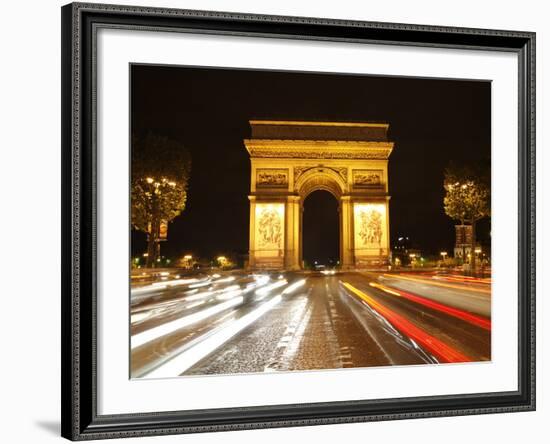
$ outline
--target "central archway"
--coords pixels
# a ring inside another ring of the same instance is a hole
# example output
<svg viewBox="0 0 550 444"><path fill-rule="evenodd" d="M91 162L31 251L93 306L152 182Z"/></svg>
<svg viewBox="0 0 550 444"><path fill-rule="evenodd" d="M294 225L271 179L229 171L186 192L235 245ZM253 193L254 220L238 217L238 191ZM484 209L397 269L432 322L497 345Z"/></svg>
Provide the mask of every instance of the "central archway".
<svg viewBox="0 0 550 444"><path fill-rule="evenodd" d="M295 181L294 190L299 197L301 210L299 234L300 244L299 264L302 268L320 264L333 266L342 264L342 241L341 226L347 222L341 220L340 205L343 196L348 190L347 184L336 170L319 165L313 167L303 168ZM316 203L328 205L327 212L322 212ZM326 239L322 236L316 239L315 233L324 234ZM307 203L312 204L309 212L307 214ZM325 196L324 202L315 202L315 200L322 200ZM334 245L327 239L333 239ZM331 236L336 232L336 237Z"/></svg>
<svg viewBox="0 0 550 444"><path fill-rule="evenodd" d="M306 196L303 205L302 227L303 259L304 268L311 268L317 266L333 267L339 265L340 261L340 234L339 207L338 202L333 194L325 190L320 189L312 192Z"/></svg>

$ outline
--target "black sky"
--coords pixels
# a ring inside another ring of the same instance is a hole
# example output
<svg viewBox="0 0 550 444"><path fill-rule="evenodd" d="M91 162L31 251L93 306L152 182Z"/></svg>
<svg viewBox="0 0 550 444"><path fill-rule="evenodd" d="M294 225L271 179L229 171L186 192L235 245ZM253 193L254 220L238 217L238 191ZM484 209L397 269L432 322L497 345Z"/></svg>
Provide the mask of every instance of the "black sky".
<svg viewBox="0 0 550 444"><path fill-rule="evenodd" d="M474 163L489 161L491 148L491 82L349 75L133 65L131 69L132 131L139 133L150 131L181 141L192 154L192 169L187 206L184 212L169 225L169 241L163 245L163 254L174 257L188 251L203 256L235 252L247 253L248 237L250 162L242 140L250 136L249 119L260 119L386 122L390 124L389 137L396 144L389 163L390 217L390 233L392 244L398 236L409 236L411 241L427 253L437 253L441 249L451 249L454 242L454 222L443 213L443 171L450 161ZM133 232L132 253L138 254L144 251L144 236ZM488 242L489 222L481 223L478 236L483 241Z"/></svg>

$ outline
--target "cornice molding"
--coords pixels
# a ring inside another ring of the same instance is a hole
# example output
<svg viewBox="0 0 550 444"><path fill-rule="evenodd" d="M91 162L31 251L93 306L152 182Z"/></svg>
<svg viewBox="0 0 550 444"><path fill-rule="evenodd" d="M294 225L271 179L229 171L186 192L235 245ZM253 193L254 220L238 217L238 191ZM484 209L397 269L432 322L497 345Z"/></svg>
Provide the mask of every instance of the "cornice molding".
<svg viewBox="0 0 550 444"><path fill-rule="evenodd" d="M394 146L393 142L337 141L299 140L245 139L244 142L246 148L252 158L288 158L311 159L368 159L387 160L392 152Z"/></svg>

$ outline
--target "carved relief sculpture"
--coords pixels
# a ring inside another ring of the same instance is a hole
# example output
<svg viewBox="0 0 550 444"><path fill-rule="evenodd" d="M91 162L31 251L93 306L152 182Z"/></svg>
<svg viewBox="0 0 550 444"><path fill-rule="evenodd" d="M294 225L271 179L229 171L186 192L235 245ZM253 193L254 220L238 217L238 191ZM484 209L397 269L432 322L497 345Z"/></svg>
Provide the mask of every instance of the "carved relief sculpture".
<svg viewBox="0 0 550 444"><path fill-rule="evenodd" d="M372 209L371 210L361 211L359 219L360 219L359 235L366 247L380 247L382 239L382 215L378 210Z"/></svg>
<svg viewBox="0 0 550 444"><path fill-rule="evenodd" d="M382 171L376 170L353 170L353 183L355 187L378 187L382 185Z"/></svg>
<svg viewBox="0 0 550 444"><path fill-rule="evenodd" d="M288 186L288 170L284 169L263 169L257 171L256 187L271 187L280 188Z"/></svg>
<svg viewBox="0 0 550 444"><path fill-rule="evenodd" d="M282 245L282 227L280 215L275 209L269 208L263 208L258 221L258 234L259 232L258 247L261 249L279 249Z"/></svg>

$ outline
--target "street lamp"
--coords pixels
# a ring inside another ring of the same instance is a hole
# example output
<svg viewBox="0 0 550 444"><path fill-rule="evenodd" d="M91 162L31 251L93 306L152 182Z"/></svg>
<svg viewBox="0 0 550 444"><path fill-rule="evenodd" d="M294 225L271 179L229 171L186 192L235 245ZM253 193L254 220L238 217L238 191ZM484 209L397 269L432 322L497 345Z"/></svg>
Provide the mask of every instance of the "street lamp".
<svg viewBox="0 0 550 444"><path fill-rule="evenodd" d="M187 254L183 256L183 260L182 262L185 268L190 269L192 266L192 261L193 257L191 254Z"/></svg>

